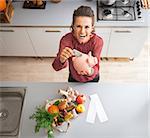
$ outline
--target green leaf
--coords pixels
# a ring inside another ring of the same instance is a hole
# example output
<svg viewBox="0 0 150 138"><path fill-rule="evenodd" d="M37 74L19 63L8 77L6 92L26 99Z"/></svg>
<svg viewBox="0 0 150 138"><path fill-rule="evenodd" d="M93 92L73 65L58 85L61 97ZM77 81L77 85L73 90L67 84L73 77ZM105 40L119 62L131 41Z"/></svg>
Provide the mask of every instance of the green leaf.
<svg viewBox="0 0 150 138"><path fill-rule="evenodd" d="M48 138L54 138L53 131L52 130L48 130L47 134L48 132Z"/></svg>
<svg viewBox="0 0 150 138"><path fill-rule="evenodd" d="M28 118L31 119L32 119L36 121L35 129L35 133L40 132L38 131L42 128L46 128L48 131L48 138L53 138L53 129L52 125L54 118L54 117L58 115L58 113L56 114L52 114L48 113L45 109L45 107L44 107L38 106L40 107L36 107L36 109L35 113L34 113Z"/></svg>
<svg viewBox="0 0 150 138"><path fill-rule="evenodd" d="M39 132L40 128L40 125L36 125L35 128L35 133Z"/></svg>
<svg viewBox="0 0 150 138"><path fill-rule="evenodd" d="M65 121L64 118L63 118L60 116L58 116L58 122L64 122Z"/></svg>
<svg viewBox="0 0 150 138"><path fill-rule="evenodd" d="M58 99L53 105L54 105L58 106L60 102Z"/></svg>

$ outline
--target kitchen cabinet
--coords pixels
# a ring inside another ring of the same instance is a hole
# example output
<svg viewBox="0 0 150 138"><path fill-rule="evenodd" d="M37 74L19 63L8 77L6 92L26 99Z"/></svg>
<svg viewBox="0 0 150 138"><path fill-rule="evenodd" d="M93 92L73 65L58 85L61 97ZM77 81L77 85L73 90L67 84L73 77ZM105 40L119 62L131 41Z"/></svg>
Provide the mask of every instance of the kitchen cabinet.
<svg viewBox="0 0 150 138"><path fill-rule="evenodd" d="M111 28L95 28L96 34L100 36L103 40L103 46L102 50L101 57L107 57L108 48L109 44L110 35L111 31Z"/></svg>
<svg viewBox="0 0 150 138"><path fill-rule="evenodd" d="M137 57L143 47L147 37L147 28L112 28L111 33L110 41L108 49L107 57L123 57L132 58Z"/></svg>
<svg viewBox="0 0 150 138"><path fill-rule="evenodd" d="M20 28L16 27L1 27L0 32L0 45L1 45L0 49L2 49L2 52L0 54L2 56L35 56L35 52L32 46L32 44L29 38L25 28L19 27Z"/></svg>
<svg viewBox="0 0 150 138"><path fill-rule="evenodd" d="M69 28L27 28L27 31L30 38L32 42L34 48L37 55L37 56L42 57L55 57L59 49L59 44L61 37L67 33L68 31L69 33Z"/></svg>
<svg viewBox="0 0 150 138"><path fill-rule="evenodd" d="M0 34L0 54L1 56L4 52L3 53L4 50L4 46L5 44L2 38L1 33Z"/></svg>
<svg viewBox="0 0 150 138"><path fill-rule="evenodd" d="M31 27L2 27L0 30L0 56L30 56L37 57L35 56L42 57L55 57L57 53L59 48L59 44L61 37L70 31L69 27ZM97 35L98 35L102 38L104 43L101 55L101 57L118 57L133 58L137 56L140 52L146 40L147 36L147 29L145 28L110 28L96 27L95 30Z"/></svg>

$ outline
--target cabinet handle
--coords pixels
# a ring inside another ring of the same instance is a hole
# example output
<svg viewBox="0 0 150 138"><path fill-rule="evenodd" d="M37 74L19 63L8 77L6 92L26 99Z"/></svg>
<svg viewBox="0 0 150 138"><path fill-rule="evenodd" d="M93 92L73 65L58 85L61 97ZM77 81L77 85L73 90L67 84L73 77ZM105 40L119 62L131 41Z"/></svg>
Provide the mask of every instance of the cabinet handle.
<svg viewBox="0 0 150 138"><path fill-rule="evenodd" d="M123 31L117 30L114 32L119 33L131 33L131 31L127 30L123 30L125 31L121 30Z"/></svg>
<svg viewBox="0 0 150 138"><path fill-rule="evenodd" d="M0 32L14 32L14 30L0 30Z"/></svg>
<svg viewBox="0 0 150 138"><path fill-rule="evenodd" d="M56 30L47 30L44 32L57 32L55 33L59 32L58 33L62 31Z"/></svg>

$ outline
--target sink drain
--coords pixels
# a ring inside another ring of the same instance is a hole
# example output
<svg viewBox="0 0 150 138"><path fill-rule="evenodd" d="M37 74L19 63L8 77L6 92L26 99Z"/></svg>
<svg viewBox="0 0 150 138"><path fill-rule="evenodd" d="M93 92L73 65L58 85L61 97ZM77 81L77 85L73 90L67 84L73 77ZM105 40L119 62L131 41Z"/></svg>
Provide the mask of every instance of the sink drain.
<svg viewBox="0 0 150 138"><path fill-rule="evenodd" d="M8 111L5 109L1 109L0 112L0 120L4 120L7 119L8 115Z"/></svg>

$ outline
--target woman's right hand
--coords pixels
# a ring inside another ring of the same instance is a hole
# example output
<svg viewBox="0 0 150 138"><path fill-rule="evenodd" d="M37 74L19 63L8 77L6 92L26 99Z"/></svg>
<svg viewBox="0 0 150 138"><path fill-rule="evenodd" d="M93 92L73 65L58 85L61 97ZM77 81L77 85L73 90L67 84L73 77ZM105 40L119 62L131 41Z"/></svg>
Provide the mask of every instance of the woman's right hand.
<svg viewBox="0 0 150 138"><path fill-rule="evenodd" d="M73 55L73 50L71 48L67 47L65 47L62 51L60 55L60 62L63 63L69 58L73 56L74 54Z"/></svg>

